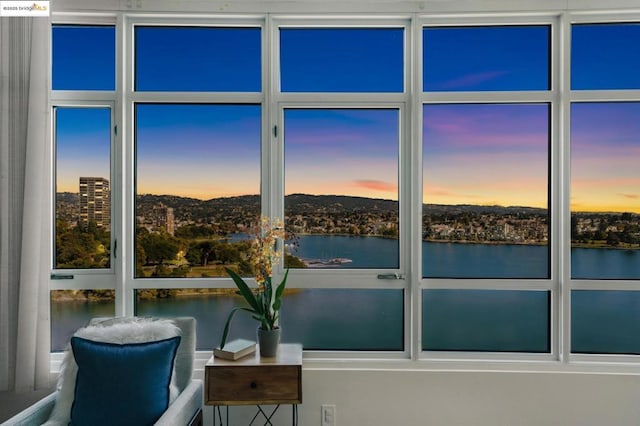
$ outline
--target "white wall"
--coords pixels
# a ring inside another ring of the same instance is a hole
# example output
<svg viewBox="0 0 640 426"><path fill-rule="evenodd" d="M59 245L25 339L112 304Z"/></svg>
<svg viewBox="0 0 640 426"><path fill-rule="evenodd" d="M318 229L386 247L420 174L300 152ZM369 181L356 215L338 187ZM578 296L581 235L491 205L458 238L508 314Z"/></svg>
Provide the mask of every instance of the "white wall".
<svg viewBox="0 0 640 426"><path fill-rule="evenodd" d="M394 371L315 370L303 369L303 403L299 408L299 425L304 426L320 426L321 404L336 404L336 426L411 426L415 425L444 426L555 426L605 426L640 425L640 376L602 374L502 372ZM253 416L253 409L235 407L230 410L232 425L243 424ZM289 425L291 412L289 406L280 408L277 425ZM212 424L211 407L205 409L205 424Z"/></svg>

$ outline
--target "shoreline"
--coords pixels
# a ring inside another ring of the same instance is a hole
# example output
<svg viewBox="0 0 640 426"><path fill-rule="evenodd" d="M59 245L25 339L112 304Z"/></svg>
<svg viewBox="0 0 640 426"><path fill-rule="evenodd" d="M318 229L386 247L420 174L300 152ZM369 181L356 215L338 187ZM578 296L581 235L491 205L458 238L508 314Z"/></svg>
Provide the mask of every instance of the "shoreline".
<svg viewBox="0 0 640 426"><path fill-rule="evenodd" d="M167 295L159 297L157 293L154 295L148 293L144 295L143 291L148 289L139 289L141 295L136 297L137 301L148 300L169 299L192 298L204 296L221 296L242 297L237 292L237 288L207 288L203 289L176 289L168 289L171 293ZM82 294L72 294L70 293L56 296L52 298L52 302L71 303L69 302L92 303L105 303L115 301L115 295L106 295L98 297L93 294L89 297L84 294L84 289ZM304 289L298 288L289 288L284 290L284 295L296 294ZM76 290L59 290L62 291L67 291L71 292Z"/></svg>
<svg viewBox="0 0 640 426"><path fill-rule="evenodd" d="M462 240L450 240L428 239L422 239L422 242L437 243L462 244L504 245L519 245L542 246L547 245L549 242L526 242L504 241L484 241ZM613 246L609 245L605 242L581 243L577 243L571 242L571 248L588 248L601 249L624 250L640 250L640 245L635 246L631 245L622 245L625 243L621 243L617 246ZM377 235L364 235L342 234L320 234L306 233L304 234L296 234L302 236L320 236L324 237L339 236L347 237L368 238L399 239L396 237L392 237Z"/></svg>

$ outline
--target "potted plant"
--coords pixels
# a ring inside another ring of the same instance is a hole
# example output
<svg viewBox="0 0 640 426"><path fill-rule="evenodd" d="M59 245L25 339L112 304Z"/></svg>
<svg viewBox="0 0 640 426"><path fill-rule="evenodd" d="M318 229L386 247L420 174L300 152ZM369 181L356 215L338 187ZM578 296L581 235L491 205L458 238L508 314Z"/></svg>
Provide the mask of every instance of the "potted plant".
<svg viewBox="0 0 640 426"><path fill-rule="evenodd" d="M289 270L287 269L281 282L275 288L272 282L272 266L279 261L282 252L277 250L276 243L278 239L284 239L284 227L279 220L272 220L267 217L261 217L261 225L251 242L250 257L252 266L255 273L255 279L258 285L257 289L252 289L236 272L229 268L225 268L226 272L232 279L238 289L236 293L242 296L249 306L243 307L236 307L230 312L224 327L220 348L223 349L227 339L231 321L235 313L240 310L249 312L253 318L260 322L257 333L261 356L275 356L280 339L279 314L282 303L282 295L285 288Z"/></svg>

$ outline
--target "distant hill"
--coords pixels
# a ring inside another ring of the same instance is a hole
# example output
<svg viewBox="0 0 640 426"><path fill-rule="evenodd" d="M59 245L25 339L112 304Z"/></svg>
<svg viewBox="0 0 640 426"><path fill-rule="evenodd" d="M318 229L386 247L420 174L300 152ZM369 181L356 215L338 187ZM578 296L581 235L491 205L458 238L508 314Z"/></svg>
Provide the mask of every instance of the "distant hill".
<svg viewBox="0 0 640 426"><path fill-rule="evenodd" d="M66 192L60 192L56 193L56 202L58 202L74 204L78 203L79 199L79 195L78 193Z"/></svg>
<svg viewBox="0 0 640 426"><path fill-rule="evenodd" d="M489 206L464 204L460 205L423 204L424 211L429 214L458 214L469 213L482 214L505 215L515 215L519 214L536 215L547 215L547 209L521 206L503 206L495 205Z"/></svg>
<svg viewBox="0 0 640 426"><path fill-rule="evenodd" d="M174 214L176 218L185 219L190 219L195 221L228 215L237 214L239 210L245 213L255 215L259 214L260 210L260 199L258 195L253 195L234 197L217 198L205 201L192 198L182 197L171 195L156 195L147 194L136 197L136 215L147 215L154 207L161 203L174 209Z"/></svg>
<svg viewBox="0 0 640 426"><path fill-rule="evenodd" d="M285 197L285 209L292 214L301 214L309 212L325 211L329 213L356 212L398 212L398 201L349 196L331 195L320 195L292 194Z"/></svg>
<svg viewBox="0 0 640 426"><path fill-rule="evenodd" d="M154 195L146 194L137 196L137 206L138 214L142 214L160 203L173 208L176 216L181 217L187 216L196 219L207 217L213 214L232 214L242 210L258 214L260 210L260 196L254 195L216 198L204 201L196 199L171 195ZM302 214L323 211L328 213L361 212L373 212L390 213L398 211L398 202L393 200L380 199L339 195L322 195L292 194L285 197L285 208L289 214ZM547 209L519 206L503 206L457 205L423 204L424 211L429 214L459 214L468 213L506 215L522 214L547 215Z"/></svg>

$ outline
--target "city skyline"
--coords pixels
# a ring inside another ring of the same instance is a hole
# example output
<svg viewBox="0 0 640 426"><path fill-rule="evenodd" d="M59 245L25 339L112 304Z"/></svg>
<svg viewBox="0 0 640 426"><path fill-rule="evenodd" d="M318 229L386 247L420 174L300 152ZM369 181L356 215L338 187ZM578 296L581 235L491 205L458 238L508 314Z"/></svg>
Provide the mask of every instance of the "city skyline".
<svg viewBox="0 0 640 426"><path fill-rule="evenodd" d="M423 141L424 202L438 204L519 205L548 208L551 155L551 123L548 103L531 104L424 104ZM271 129L264 129L260 104L135 104L136 193L176 195L204 199L260 193L261 141ZM409 148L398 109L283 109L284 124L276 143L284 139L285 193L331 194L390 199L398 199L398 151ZM570 184L572 211L640 212L640 174L634 164L640 156L640 102L607 103L572 103L570 128L571 169ZM110 176L111 110L104 107L88 108L56 107L56 192L75 191L78 176ZM514 90L521 60L513 60L517 48L537 38L524 61L544 59L542 69L548 69L548 29L544 26L534 26L517 38L508 40L508 54L483 46L482 65L472 68L464 55L456 55L447 61L430 60L427 67L436 76L445 76L432 90ZM603 78L601 69L591 70L581 56L590 40L607 35L606 43L614 44L622 37L630 37L627 32L600 33L589 26L576 26L573 77L582 88L598 88ZM321 50L327 46L318 40L313 46L324 59L325 71L339 77L341 68L357 69L359 58L353 53L357 45L346 40L348 31L332 31L309 30L310 37L342 37L346 42L335 44L335 55ZM438 43L435 58L459 45L461 39L489 40L505 27L483 27L461 31L426 29L424 43ZM292 67L300 50L296 37L307 30L287 30L281 47L289 49L280 57L283 78L300 79L285 87L304 87L310 77L303 67ZM241 48L225 62L231 71L242 62L233 62L243 56L260 57L259 39L256 29L232 33ZM391 56L386 73L374 83L380 92L393 92L404 86L402 55ZM389 52L402 46L399 29L387 32L363 29L357 43L373 34L388 42L383 47ZM547 81L526 71L519 79L526 89L544 90ZM354 91L354 79L337 77L329 91L342 92ZM173 47L163 52L164 62L176 65L185 60L183 51ZM230 71L226 88L216 90L259 90L259 82L247 89ZM216 67L215 55L199 56L207 70ZM158 53L152 49L135 53L139 61ZM100 71L109 82L114 70ZM199 29L193 40L208 32ZM612 58L612 62L625 63L622 58ZM150 85L162 83L155 76ZM59 41L72 44L73 37ZM73 56L73 48L63 55ZM239 80L249 77L238 74Z"/></svg>
<svg viewBox="0 0 640 426"><path fill-rule="evenodd" d="M546 104L536 104L520 115L506 109L492 113L485 112L486 106L468 105L443 105L429 106L432 118L424 122L425 154L431 152L432 156L424 160L429 167L425 171L424 203L438 204L521 205L546 208L547 152L527 153L531 146L543 147L547 136L544 130L536 132L531 125L546 119ZM138 193L169 194L201 199L259 194L259 157L260 107L248 106L240 115L219 114L218 118L229 126L215 131L196 124L192 116L190 140L187 144L173 142L181 136L180 125L167 121L161 125L152 123L137 135L150 140L149 157L138 168ZM640 125L634 118L640 115L640 103L599 103L573 105L571 211L640 212L640 175L636 170L636 160L640 155L640 142L633 139L640 133ZM337 161L335 173L318 167L318 158L328 159L341 145L356 166L367 132L331 136L331 129L351 127L346 113L339 120L331 110L332 117L315 117L315 124L332 143L314 150L313 162L304 161L304 155L291 151L285 175L296 178L298 184L285 187L287 194L299 192L317 195L328 194L397 199L397 179L393 182L397 169L396 158L370 160L369 169L390 170L385 177L345 178L337 184L339 177L348 171L359 169ZM109 176L109 110L102 108L80 109L58 107L56 192L78 192L78 177L88 175ZM509 152L495 153L508 137L495 138L494 123L506 123L506 129L519 134L518 141ZM319 134L304 133L304 121L290 131L290 137L300 137L299 146L319 140ZM207 144L207 137L227 138L225 131L232 134L239 128L252 130L253 138L245 129L234 138L234 143ZM510 199L504 195L512 191L520 197L531 193L522 189L537 188L537 199ZM322 188L317 182L324 177L330 177L334 187ZM234 159L224 148L235 148L241 154ZM428 177L437 174L440 181L428 186ZM350 139L357 149L350 153L345 141ZM145 144L139 142L138 154L145 155ZM228 185L227 189L215 187L216 180ZM467 110L464 114L450 114L454 109ZM380 138L381 128L375 127L376 138ZM500 164L485 159L502 158ZM150 116L159 112L151 107ZM432 135L439 139L432 144ZM212 120L204 114L202 120ZM517 175L528 179L516 180ZM392 148L387 140L388 153ZM172 114L158 114L165 118Z"/></svg>

